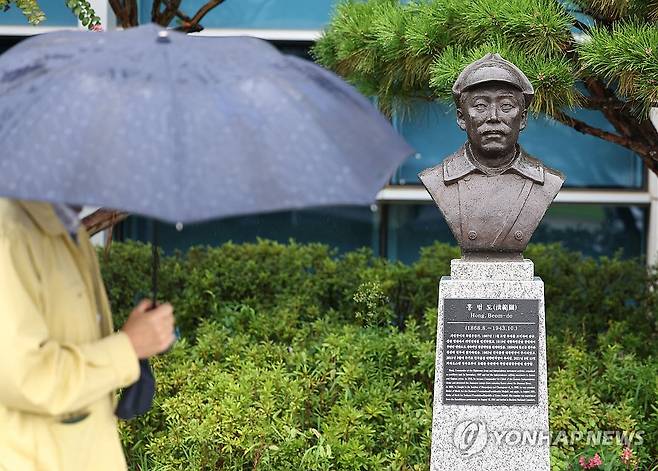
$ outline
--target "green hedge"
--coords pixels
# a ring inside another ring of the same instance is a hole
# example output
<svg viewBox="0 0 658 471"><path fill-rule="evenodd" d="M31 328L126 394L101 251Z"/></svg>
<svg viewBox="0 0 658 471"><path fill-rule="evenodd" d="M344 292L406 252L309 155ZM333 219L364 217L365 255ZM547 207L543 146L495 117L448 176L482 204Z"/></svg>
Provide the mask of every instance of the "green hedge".
<svg viewBox="0 0 658 471"><path fill-rule="evenodd" d="M195 248L186 253L163 257L160 280L161 297L173 302L184 339L168 354L154 360L159 390L153 410L144 417L121 425L131 469L232 470L353 470L425 470L429 461L438 279L449 272L449 261L459 256L456 248L439 244L424 249L419 261L410 266L385 261L364 250L338 256L324 245L280 244L264 240L254 244L229 244L216 248ZM608 258L592 260L552 245L530 247L526 253L546 285L551 429L557 430L643 430L644 444L633 449L642 469L649 469L658 452L658 348L656 344L656 276L637 261ZM149 293L150 247L135 243L114 244L110 257L101 264L118 325L139 296ZM608 469L627 469L619 463L620 448L610 447L597 449L560 444L552 448L553 469L578 469L578 455L600 453Z"/></svg>

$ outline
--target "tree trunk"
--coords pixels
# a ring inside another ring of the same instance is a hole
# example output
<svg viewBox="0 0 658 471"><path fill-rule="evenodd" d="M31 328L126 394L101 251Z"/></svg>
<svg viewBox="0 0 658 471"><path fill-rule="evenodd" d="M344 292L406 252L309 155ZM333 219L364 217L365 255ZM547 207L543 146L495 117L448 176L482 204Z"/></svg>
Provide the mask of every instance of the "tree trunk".
<svg viewBox="0 0 658 471"><path fill-rule="evenodd" d="M139 23L138 18L138 9L137 0L109 0L109 3L117 19L120 26L125 29L132 27L138 26Z"/></svg>

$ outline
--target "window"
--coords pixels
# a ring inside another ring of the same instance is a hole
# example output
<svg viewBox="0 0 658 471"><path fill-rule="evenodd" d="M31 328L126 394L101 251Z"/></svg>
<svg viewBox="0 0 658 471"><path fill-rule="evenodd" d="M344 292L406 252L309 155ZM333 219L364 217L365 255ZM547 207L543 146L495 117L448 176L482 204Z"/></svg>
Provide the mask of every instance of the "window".
<svg viewBox="0 0 658 471"><path fill-rule="evenodd" d="M647 207L638 205L630 206L591 204L554 203L549 210L532 238L531 243L561 242L566 249L578 251L590 256L611 255L621 249L624 257L640 256L645 254L648 214ZM392 204L388 207L387 250L388 258L409 263L418 258L420 248L438 241L454 244L454 239L439 210L431 203L425 204Z"/></svg>
<svg viewBox="0 0 658 471"><path fill-rule="evenodd" d="M236 243L247 242L255 242L259 237L286 243L291 239L301 243L319 242L337 248L342 252L353 250L363 247L370 247L376 254L378 250L378 213L372 211L370 207L350 206L294 211L289 211L243 217L237 217L186 226L179 233L173 225L165 224L158 224L158 240L164 250L169 252L175 249L186 249L194 245L219 245L230 240ZM138 239L147 242L151 240L151 221L145 218L132 216L122 224L120 238Z"/></svg>

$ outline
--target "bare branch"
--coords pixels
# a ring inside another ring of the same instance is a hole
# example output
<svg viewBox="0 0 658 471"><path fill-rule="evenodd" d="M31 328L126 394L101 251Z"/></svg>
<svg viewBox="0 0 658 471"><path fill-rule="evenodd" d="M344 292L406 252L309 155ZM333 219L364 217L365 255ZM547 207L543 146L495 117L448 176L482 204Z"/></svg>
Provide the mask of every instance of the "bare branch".
<svg viewBox="0 0 658 471"><path fill-rule="evenodd" d="M191 21L193 24L197 24L204 18L206 14L226 0L209 0L206 4L201 7L193 17Z"/></svg>
<svg viewBox="0 0 658 471"><path fill-rule="evenodd" d="M198 32L203 30L203 27L199 24L206 14L226 0L210 0L200 8L192 18L177 11L176 14L182 21L182 25L179 29L186 32Z"/></svg>
<svg viewBox="0 0 658 471"><path fill-rule="evenodd" d="M558 112L551 116L556 119L556 120L573 128L580 133L587 134L627 147L629 146L629 140L624 137L592 126L582 121L572 117L563 112Z"/></svg>
<svg viewBox="0 0 658 471"><path fill-rule="evenodd" d="M127 28L139 25L138 16L137 0L109 0L110 5L122 28Z"/></svg>
<svg viewBox="0 0 658 471"><path fill-rule="evenodd" d="M192 18L186 15L179 10L176 11L176 16L180 19L184 21L189 23L192 19Z"/></svg>
<svg viewBox="0 0 658 471"><path fill-rule="evenodd" d="M174 29L186 33L193 33L202 31L204 28L200 25L192 25L191 22L192 18L186 15L179 10L176 12L176 16L181 20L181 25Z"/></svg>

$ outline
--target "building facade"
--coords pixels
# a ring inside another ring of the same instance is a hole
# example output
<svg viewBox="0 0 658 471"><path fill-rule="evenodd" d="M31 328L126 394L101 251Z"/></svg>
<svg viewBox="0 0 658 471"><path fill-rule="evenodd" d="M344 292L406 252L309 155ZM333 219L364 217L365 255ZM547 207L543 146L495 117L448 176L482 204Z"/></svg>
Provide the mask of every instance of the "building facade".
<svg viewBox="0 0 658 471"><path fill-rule="evenodd" d="M424 168L435 165L461 145L467 136L456 126L454 109L445 103L413 102L403 114L393 118L393 125L417 151L397 171L386 188L380 191L376 204L369 207L336 207L283 212L215 221L186 227L180 233L172 226L161 226L160 237L165 249L184 248L196 244L219 244L226 241L241 242L265 238L281 241L320 242L336 247L341 251L365 247L391 259L411 262L418 257L420 248L436 241L454 242L447 226L415 175ZM647 171L639 158L626 149L590 136L581 134L570 128L542 117L533 117L519 140L528 152L567 175L565 185L534 236L532 242L561 242L565 247L595 256L613 254L621 250L626 257L645 256L650 264L658 260L658 179ZM227 0L205 17L203 36L250 35L270 41L284 52L307 57L310 48L331 16L334 0ZM64 28L79 28L77 21L62 1L41 1L48 20L38 27L28 26L19 11L0 12L0 47L6 48L28 35ZM118 228L118 237L148 240L152 222L142 217L131 217ZM111 29L115 21L106 0L91 0L106 29ZM597 112L578 109L575 114L606 129L609 123ZM140 3L140 20L145 23L150 18L151 0L145 0ZM184 0L183 7L188 14L196 11L206 0Z"/></svg>

